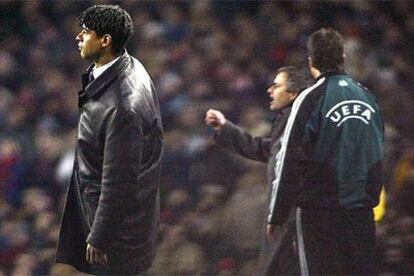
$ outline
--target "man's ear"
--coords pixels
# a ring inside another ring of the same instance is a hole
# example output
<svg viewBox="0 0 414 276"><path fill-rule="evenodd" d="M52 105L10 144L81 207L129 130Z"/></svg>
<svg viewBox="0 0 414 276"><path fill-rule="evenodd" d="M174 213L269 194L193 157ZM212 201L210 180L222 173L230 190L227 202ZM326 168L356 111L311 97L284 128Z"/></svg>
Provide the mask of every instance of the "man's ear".
<svg viewBox="0 0 414 276"><path fill-rule="evenodd" d="M311 57L308 57L308 62L309 68L312 68L313 66L313 62Z"/></svg>
<svg viewBox="0 0 414 276"><path fill-rule="evenodd" d="M105 48L112 44L112 36L108 34L106 34L102 37L101 41L101 45L104 49Z"/></svg>
<svg viewBox="0 0 414 276"><path fill-rule="evenodd" d="M312 58L310 57L308 57L308 61L310 72L313 77L313 78L317 78L320 75L320 71L315 67L314 67Z"/></svg>

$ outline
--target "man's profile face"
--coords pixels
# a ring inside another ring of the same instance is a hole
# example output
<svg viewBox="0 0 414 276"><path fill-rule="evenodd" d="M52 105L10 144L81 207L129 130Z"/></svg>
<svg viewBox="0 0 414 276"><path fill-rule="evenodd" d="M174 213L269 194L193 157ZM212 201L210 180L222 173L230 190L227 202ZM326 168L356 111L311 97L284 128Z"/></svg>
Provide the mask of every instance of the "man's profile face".
<svg viewBox="0 0 414 276"><path fill-rule="evenodd" d="M270 106L270 110L280 110L286 107L291 104L296 97L297 96L297 92L288 92L287 88L288 74L284 72L283 72L276 74L273 85L272 85L268 88L267 92L272 100L271 99Z"/></svg>
<svg viewBox="0 0 414 276"><path fill-rule="evenodd" d="M81 58L84 59L91 60L95 60L100 56L102 49L102 38L98 37L97 33L93 30L91 30L83 26L81 31L80 32L76 37L76 41L78 41L78 45L80 52Z"/></svg>

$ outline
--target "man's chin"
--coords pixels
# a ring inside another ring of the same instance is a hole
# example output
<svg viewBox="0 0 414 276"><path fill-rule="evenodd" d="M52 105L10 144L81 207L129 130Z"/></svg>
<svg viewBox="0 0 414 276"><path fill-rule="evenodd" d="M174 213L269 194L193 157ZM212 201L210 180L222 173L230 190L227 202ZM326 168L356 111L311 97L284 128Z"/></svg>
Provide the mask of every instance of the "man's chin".
<svg viewBox="0 0 414 276"><path fill-rule="evenodd" d="M87 55L81 51L80 53L80 57L84 60L92 60L92 57L89 55Z"/></svg>

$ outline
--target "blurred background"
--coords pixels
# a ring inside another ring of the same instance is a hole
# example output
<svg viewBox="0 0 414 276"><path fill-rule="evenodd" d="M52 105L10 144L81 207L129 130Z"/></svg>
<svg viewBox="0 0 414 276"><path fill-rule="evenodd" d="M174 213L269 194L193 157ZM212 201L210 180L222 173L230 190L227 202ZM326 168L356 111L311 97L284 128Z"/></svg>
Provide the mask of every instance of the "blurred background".
<svg viewBox="0 0 414 276"><path fill-rule="evenodd" d="M204 125L204 114L209 107L219 109L231 120L255 135L267 135L274 115L268 111L269 100L265 90L272 82L277 68L286 65L307 66L306 41L310 33L324 26L331 26L339 30L346 40L347 72L366 86L377 96L382 109L386 135L386 181L385 214L378 223L378 267L381 275L414 274L414 33L414 4L410 1L306 1L302 2L246 1L28 1L0 0L0 275L45 275L51 272L65 191L71 174L78 114L77 105L78 92L81 88L80 76L89 64L80 59L75 36L80 31L75 18L88 6L99 3L119 4L130 13L137 32L128 45L128 52L143 62L152 77L159 94L165 132L165 152L163 164L161 230L157 256L151 272L155 274L174 275L180 274L251 275L255 273L261 241L267 189L263 164L240 158L213 144L211 130Z"/></svg>

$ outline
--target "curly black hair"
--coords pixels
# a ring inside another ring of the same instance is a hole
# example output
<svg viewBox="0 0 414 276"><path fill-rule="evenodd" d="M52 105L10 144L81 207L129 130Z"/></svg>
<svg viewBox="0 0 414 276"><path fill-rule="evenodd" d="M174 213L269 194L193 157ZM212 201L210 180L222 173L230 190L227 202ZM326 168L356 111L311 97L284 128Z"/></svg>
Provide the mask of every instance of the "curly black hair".
<svg viewBox="0 0 414 276"><path fill-rule="evenodd" d="M295 92L299 92L299 93L309 86L313 82L313 78L311 76L309 71L305 68L299 68L295 66L286 66L279 68L276 73L277 74L282 73L286 73L287 75L287 92L291 93Z"/></svg>
<svg viewBox="0 0 414 276"><path fill-rule="evenodd" d="M321 73L329 71L343 71L344 63L344 41L341 35L335 30L331 28L323 28L313 33L309 38L307 45L309 56L311 58L313 66L318 69Z"/></svg>
<svg viewBox="0 0 414 276"><path fill-rule="evenodd" d="M130 15L123 9L116 5L96 5L85 9L78 19L79 26L83 26L96 32L99 37L101 37L106 34L112 35L112 51L116 54L121 53L129 39L133 34L134 28Z"/></svg>

